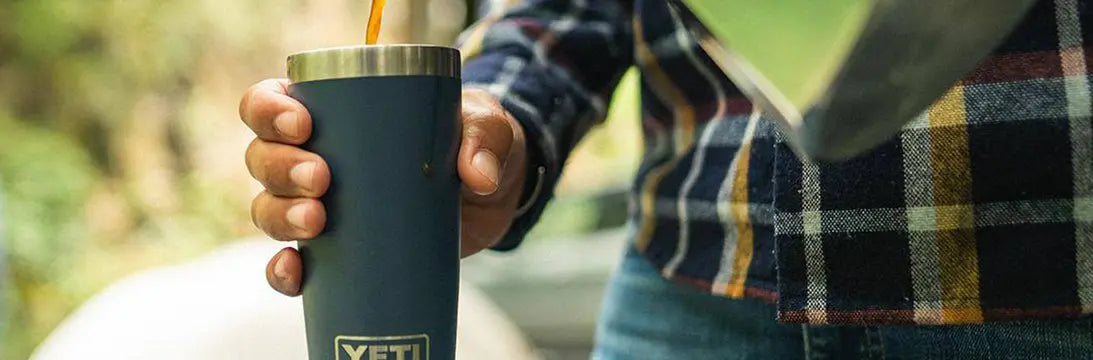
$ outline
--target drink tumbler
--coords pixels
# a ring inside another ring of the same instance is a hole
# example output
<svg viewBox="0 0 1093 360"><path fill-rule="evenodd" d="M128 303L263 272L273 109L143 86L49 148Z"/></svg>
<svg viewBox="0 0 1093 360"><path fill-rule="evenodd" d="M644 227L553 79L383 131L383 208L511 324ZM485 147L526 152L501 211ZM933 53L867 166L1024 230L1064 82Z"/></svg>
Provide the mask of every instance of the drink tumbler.
<svg viewBox="0 0 1093 360"><path fill-rule="evenodd" d="M330 167L331 186L322 199L327 215L326 229L315 239L299 243L303 262L303 303L310 360L454 360L458 286L460 189L455 163L458 146L460 93L460 58L458 50L444 47L411 45L368 45L317 50L295 54L288 57L289 93L309 110L313 124L312 137L303 147L322 156Z"/></svg>

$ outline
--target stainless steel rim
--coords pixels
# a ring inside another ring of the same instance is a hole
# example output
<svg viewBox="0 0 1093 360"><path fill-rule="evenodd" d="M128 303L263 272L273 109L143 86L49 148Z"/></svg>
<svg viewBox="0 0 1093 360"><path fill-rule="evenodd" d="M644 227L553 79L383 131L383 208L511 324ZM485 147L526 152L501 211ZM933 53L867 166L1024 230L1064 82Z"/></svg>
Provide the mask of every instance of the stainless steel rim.
<svg viewBox="0 0 1093 360"><path fill-rule="evenodd" d="M460 52L456 49L447 47L427 45L400 45L367 45L319 49L292 54L287 59L289 79L294 83L323 80L363 77L426 75L454 78L460 78Z"/></svg>

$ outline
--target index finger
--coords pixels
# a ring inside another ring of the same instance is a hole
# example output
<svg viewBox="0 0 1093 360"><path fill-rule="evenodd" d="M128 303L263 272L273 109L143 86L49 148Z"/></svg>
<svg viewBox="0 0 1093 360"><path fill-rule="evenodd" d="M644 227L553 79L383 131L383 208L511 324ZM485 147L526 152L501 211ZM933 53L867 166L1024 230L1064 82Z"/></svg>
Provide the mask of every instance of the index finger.
<svg viewBox="0 0 1093 360"><path fill-rule="evenodd" d="M239 112L241 120L260 138L267 141L296 145L304 143L309 137L311 133L311 121L309 113L303 105L287 95L287 88L290 82L286 79L267 79L252 86L246 91L240 103Z"/></svg>

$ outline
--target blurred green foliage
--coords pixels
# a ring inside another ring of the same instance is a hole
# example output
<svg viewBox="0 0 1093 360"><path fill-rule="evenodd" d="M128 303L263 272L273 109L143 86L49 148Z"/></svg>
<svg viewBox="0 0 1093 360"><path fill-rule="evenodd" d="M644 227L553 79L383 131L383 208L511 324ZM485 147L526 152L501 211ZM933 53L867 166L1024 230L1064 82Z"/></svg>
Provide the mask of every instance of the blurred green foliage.
<svg viewBox="0 0 1093 360"><path fill-rule="evenodd" d="M774 85L790 101L799 107L804 107L814 101L826 83L834 77L840 63L847 55L863 27L874 2L870 0L829 0L823 1L801 0L765 1L739 0L686 0L710 29L728 48L744 57Z"/></svg>
<svg viewBox="0 0 1093 360"><path fill-rule="evenodd" d="M202 85L200 73L215 64L220 49L240 49L222 64L229 70L246 68L246 56L261 56L279 62L273 28L261 21L294 11L291 1L18 0L0 2L0 183L3 195L3 235L8 277L2 281L7 322L1 325L0 359L25 359L36 344L74 307L114 279L134 270L195 255L218 243L250 233L245 198L237 195L246 178L229 184L203 174L195 153L209 141L201 133L220 130L191 120L202 114L201 92L215 85ZM260 77L255 70L238 72L244 84ZM215 121L228 123L234 115L230 110ZM244 13L254 17L242 22L236 15Z"/></svg>
<svg viewBox="0 0 1093 360"><path fill-rule="evenodd" d="M53 279L68 278L64 271L73 267L74 258L67 255L79 252L82 243L65 240L80 238L85 229L82 214L82 205L89 191L96 172L89 164L86 154L71 137L14 121L10 116L0 115L0 143L7 149L18 149L18 151L0 151L0 171L3 175L5 239L10 256L7 263L15 288L8 286L5 302L9 307L9 324L24 324L8 327L4 358L16 358L18 354L24 356L29 337L42 334L31 325L36 315L19 305L33 299L41 298L54 304L72 305L78 301L77 294L71 291L55 291L49 288Z"/></svg>

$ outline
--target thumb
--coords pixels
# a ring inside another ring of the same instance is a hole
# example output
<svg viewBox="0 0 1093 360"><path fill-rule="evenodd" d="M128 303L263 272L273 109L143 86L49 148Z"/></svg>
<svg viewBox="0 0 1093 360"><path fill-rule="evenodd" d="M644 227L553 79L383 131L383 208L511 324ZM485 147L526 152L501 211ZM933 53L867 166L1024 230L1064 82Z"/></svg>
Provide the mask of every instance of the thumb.
<svg viewBox="0 0 1093 360"><path fill-rule="evenodd" d="M462 180L469 190L477 195L486 196L494 194L500 189L515 137L514 121L510 121L510 117L491 95L477 91L468 91L463 94L462 115L463 122L462 139L458 162L458 171Z"/></svg>

